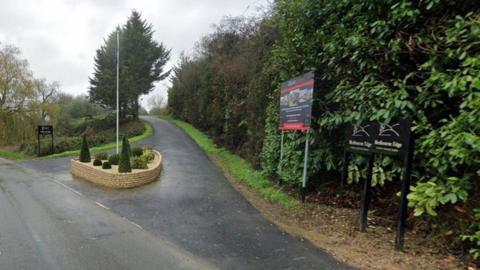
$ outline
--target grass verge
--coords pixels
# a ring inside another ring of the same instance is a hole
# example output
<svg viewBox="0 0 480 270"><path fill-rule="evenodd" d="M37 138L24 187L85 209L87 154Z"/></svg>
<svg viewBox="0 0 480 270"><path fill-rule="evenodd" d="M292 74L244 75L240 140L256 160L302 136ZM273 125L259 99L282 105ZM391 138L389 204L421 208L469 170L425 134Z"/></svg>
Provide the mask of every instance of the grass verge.
<svg viewBox="0 0 480 270"><path fill-rule="evenodd" d="M274 186L269 180L267 176L256 170L245 160L224 148L218 146L205 134L191 125L183 121L175 119L169 116L159 116L159 118L172 122L181 128L209 155L214 156L216 161L223 171L231 176L236 180L246 183L251 188L260 194L265 198L290 208L298 205L298 200L284 192L279 188Z"/></svg>
<svg viewBox="0 0 480 270"><path fill-rule="evenodd" d="M26 158L25 154L23 152L19 152L4 150L0 150L0 157L1 157L12 160L22 160Z"/></svg>
<svg viewBox="0 0 480 270"><path fill-rule="evenodd" d="M151 125L147 121L141 120L145 127L145 132L142 134L128 139L130 143L134 143L145 139L149 137L153 134L153 129ZM28 158L28 156L21 152L12 151L4 150L0 150L0 157L1 157L13 160L22 160ZM67 157L79 155L80 150L71 150L60 153L57 153L41 157L39 159L45 159L54 158ZM112 142L90 148L90 150L92 153L110 150L116 148L116 142Z"/></svg>
<svg viewBox="0 0 480 270"><path fill-rule="evenodd" d="M149 137L153 134L153 129L150 123L146 122L148 121L141 120L145 127L145 132L142 134L128 139L130 143L134 143L145 139ZM72 151L67 151L60 153L58 153L41 157L40 159L46 159L53 158L66 157L79 155L80 151L81 150L70 150ZM105 151L113 149L116 147L116 142L111 142L105 144L93 147L90 148L90 152L92 153Z"/></svg>

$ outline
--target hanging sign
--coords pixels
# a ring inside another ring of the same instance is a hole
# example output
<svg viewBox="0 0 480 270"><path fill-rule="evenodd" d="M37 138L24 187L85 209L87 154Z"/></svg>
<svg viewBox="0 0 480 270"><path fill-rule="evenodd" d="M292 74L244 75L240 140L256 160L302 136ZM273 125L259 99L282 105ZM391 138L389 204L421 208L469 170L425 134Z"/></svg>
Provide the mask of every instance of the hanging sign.
<svg viewBox="0 0 480 270"><path fill-rule="evenodd" d="M314 72L310 72L285 82L281 84L280 109L280 124L279 129L283 131L288 130L295 130L308 131L310 128L311 121L314 86Z"/></svg>

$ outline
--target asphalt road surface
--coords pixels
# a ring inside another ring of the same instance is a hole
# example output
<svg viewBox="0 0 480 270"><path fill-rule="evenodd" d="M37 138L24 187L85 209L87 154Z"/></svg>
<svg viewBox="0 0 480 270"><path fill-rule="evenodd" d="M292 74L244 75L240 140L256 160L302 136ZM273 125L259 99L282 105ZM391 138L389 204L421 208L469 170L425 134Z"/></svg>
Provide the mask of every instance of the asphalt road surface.
<svg viewBox="0 0 480 270"><path fill-rule="evenodd" d="M159 181L139 188L127 190L109 190L72 177L69 172L69 158L15 162L0 159L0 269L351 269L308 242L286 234L263 218L230 184L205 154L181 129L170 123L153 117L145 117L154 127L154 135L140 144L151 145L163 154L163 170Z"/></svg>

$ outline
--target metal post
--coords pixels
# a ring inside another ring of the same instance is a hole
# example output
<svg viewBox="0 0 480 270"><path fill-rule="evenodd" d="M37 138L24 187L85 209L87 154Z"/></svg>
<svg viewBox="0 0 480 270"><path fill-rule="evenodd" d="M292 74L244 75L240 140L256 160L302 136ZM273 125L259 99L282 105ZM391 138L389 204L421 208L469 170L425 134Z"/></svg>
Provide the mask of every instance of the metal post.
<svg viewBox="0 0 480 270"><path fill-rule="evenodd" d="M53 127L52 127L51 142L51 152L53 155L54 151L54 140Z"/></svg>
<svg viewBox="0 0 480 270"><path fill-rule="evenodd" d="M119 32L117 29L116 38L117 45L116 48L116 97L116 152L118 155L119 151L119 58L120 54L119 49Z"/></svg>
<svg viewBox="0 0 480 270"><path fill-rule="evenodd" d="M369 204L371 199L371 195L370 193L371 187L372 173L374 161L374 154L369 155L369 162L368 164L366 180L365 179L364 186L362 200L362 205L360 215L360 224L359 229L362 233L366 230L367 224L367 219Z"/></svg>
<svg viewBox="0 0 480 270"><path fill-rule="evenodd" d="M404 161L404 166L405 168L404 173L404 177L402 182L402 186L400 202L400 206L398 214L397 235L396 233L395 246L396 250L401 250L403 249L405 229L407 225L407 209L408 201L407 197L409 190L411 175L413 157L414 145L413 135L410 136L407 155Z"/></svg>
<svg viewBox="0 0 480 270"><path fill-rule="evenodd" d="M279 170L281 173L282 169L283 152L284 135L284 131L282 129L281 134L281 142L280 155ZM282 181L280 177L279 176L278 183L278 184L282 184Z"/></svg>
<svg viewBox="0 0 480 270"><path fill-rule="evenodd" d="M309 146L309 133L307 130L306 137L305 145L304 162L303 172L302 185L302 190L301 195L302 203L305 202L306 189L307 173L308 156Z"/></svg>
<svg viewBox="0 0 480 270"><path fill-rule="evenodd" d="M40 133L39 131L37 136L38 144L38 156L40 156Z"/></svg>

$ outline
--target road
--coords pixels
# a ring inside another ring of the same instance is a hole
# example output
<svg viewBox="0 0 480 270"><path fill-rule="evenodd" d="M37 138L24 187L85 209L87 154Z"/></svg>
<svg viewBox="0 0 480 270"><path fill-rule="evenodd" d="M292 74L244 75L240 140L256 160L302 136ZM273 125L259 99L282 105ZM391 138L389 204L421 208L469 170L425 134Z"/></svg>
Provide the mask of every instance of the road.
<svg viewBox="0 0 480 270"><path fill-rule="evenodd" d="M154 128L153 136L141 143L151 145L163 154L163 170L159 181L139 188L127 190L109 190L72 177L69 173L69 158L13 162L0 159L0 269L351 269L308 242L289 235L264 219L230 184L205 154L181 129L170 123L153 117L146 117Z"/></svg>

